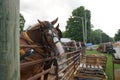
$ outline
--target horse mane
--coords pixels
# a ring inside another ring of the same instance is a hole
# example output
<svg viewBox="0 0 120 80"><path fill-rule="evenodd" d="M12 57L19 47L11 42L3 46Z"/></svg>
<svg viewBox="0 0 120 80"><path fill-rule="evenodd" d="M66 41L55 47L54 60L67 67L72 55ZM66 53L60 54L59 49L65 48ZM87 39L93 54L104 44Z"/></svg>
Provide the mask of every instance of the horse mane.
<svg viewBox="0 0 120 80"><path fill-rule="evenodd" d="M34 28L35 27L37 27L41 26L40 23L38 23L32 26L30 26L25 30L30 30ZM43 23L46 22L47 24L50 23L53 25L58 21L58 16L56 19L50 22L46 21L42 21ZM38 22L41 22L39 19ZM39 28L37 28L37 29L38 29Z"/></svg>
<svg viewBox="0 0 120 80"><path fill-rule="evenodd" d="M35 30L40 28L41 27L43 26L39 24L41 23L37 23L37 24L32 25L34 26L30 26L26 29L29 30ZM43 24L46 25L47 28L49 28L47 26L51 27L53 26L51 26L49 21L43 21Z"/></svg>
<svg viewBox="0 0 120 80"><path fill-rule="evenodd" d="M30 30L36 27L39 28L40 24L38 23L36 24L35 24L31 26L30 26L25 30Z"/></svg>

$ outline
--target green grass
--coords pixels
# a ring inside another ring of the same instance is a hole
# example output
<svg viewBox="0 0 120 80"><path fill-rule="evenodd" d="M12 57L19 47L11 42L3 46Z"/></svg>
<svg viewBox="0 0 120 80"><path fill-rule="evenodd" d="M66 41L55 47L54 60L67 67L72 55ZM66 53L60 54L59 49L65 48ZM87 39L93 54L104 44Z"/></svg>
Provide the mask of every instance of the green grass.
<svg viewBox="0 0 120 80"><path fill-rule="evenodd" d="M113 70L112 65L112 55L98 52L94 50L92 51L86 51L86 54L105 54L107 56L107 60L106 69L105 71L107 76L108 76L108 80L113 80L113 73L112 68ZM120 69L120 65L115 65L115 69Z"/></svg>
<svg viewBox="0 0 120 80"><path fill-rule="evenodd" d="M107 59L106 70L106 75L108 76L108 80L113 80L113 72L112 68L113 70L112 65L112 56L111 55L107 55Z"/></svg>

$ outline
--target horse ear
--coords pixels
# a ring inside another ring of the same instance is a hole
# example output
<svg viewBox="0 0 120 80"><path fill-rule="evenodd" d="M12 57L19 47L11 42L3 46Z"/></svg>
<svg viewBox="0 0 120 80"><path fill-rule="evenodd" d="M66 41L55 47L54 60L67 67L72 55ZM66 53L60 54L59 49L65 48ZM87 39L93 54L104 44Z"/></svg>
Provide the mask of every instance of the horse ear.
<svg viewBox="0 0 120 80"><path fill-rule="evenodd" d="M52 24L53 25L58 21L58 17L50 23Z"/></svg>
<svg viewBox="0 0 120 80"><path fill-rule="evenodd" d="M59 29L59 23L56 27L56 29Z"/></svg>
<svg viewBox="0 0 120 80"><path fill-rule="evenodd" d="M42 21L38 20L39 23L43 28L45 25Z"/></svg>

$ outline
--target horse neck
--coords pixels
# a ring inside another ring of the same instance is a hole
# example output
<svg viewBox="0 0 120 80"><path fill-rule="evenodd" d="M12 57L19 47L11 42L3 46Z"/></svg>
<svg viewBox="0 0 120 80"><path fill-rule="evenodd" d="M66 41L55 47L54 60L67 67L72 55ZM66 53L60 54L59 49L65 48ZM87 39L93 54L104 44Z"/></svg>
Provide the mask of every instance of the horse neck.
<svg viewBox="0 0 120 80"><path fill-rule="evenodd" d="M39 44L40 45L41 44L42 46L42 39L41 32L38 30L31 30L27 31L27 33L31 40L35 43Z"/></svg>

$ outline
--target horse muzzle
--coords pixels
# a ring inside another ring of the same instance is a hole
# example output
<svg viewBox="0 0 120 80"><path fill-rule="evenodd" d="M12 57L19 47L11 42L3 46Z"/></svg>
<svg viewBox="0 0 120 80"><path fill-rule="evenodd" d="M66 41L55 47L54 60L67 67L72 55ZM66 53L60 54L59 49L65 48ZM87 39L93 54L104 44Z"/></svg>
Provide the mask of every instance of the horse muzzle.
<svg viewBox="0 0 120 80"><path fill-rule="evenodd" d="M58 42L57 41L56 46L59 52L59 56L63 56L64 52L65 52L61 43L62 42Z"/></svg>

